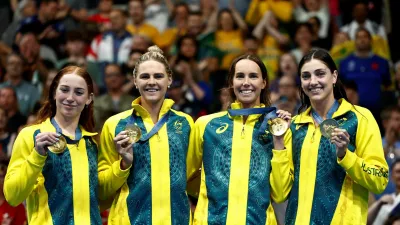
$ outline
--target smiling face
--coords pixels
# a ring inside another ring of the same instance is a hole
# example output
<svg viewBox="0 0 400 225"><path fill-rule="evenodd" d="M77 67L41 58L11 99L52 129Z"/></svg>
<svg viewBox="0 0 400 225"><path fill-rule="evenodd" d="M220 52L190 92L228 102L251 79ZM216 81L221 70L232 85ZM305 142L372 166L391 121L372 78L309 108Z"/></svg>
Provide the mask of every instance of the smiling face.
<svg viewBox="0 0 400 225"><path fill-rule="evenodd" d="M135 78L135 83L142 97L142 100L147 102L149 104L156 104L164 100L166 92L168 87L172 82L171 76L168 76L164 65L161 63L153 60L149 60L141 63L139 65L137 74Z"/></svg>
<svg viewBox="0 0 400 225"><path fill-rule="evenodd" d="M56 89L54 95L54 99L56 103L56 115L62 116L66 118L71 118L75 119L76 117L80 117L80 115L85 106L91 103L93 94L88 92L88 85L82 77L72 73L70 74L66 74L62 76Z"/></svg>
<svg viewBox="0 0 400 225"><path fill-rule="evenodd" d="M334 97L333 88L333 84L335 84L337 80L337 71L331 72L329 68L321 61L317 59L313 59L303 65L301 69L301 85L302 89L306 95L310 98L310 101L316 103L324 101Z"/></svg>
<svg viewBox="0 0 400 225"><path fill-rule="evenodd" d="M262 90L266 87L266 81L262 77L261 71L258 65L254 61L247 59L243 59L238 61L235 67L235 72L233 78L233 89L237 100L242 103L243 108L250 108L260 104L260 94Z"/></svg>

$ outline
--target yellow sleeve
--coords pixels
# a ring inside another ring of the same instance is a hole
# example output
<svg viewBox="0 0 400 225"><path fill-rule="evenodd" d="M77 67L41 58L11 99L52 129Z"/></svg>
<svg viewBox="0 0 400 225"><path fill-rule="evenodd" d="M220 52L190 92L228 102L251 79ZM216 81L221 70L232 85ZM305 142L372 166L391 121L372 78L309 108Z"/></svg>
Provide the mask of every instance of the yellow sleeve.
<svg viewBox="0 0 400 225"><path fill-rule="evenodd" d="M249 7L245 16L245 20L248 24L252 25L256 25L261 17L263 15L260 15L259 8L260 0L252 0L249 5Z"/></svg>
<svg viewBox="0 0 400 225"><path fill-rule="evenodd" d="M201 118L199 118L194 125L194 126L190 134L189 143L189 145L187 157L187 179L190 180L194 174L198 173L198 172L201 167L202 163L203 148L203 144L204 138L203 140L204 129L202 129L202 127Z"/></svg>
<svg viewBox="0 0 400 225"><path fill-rule="evenodd" d="M290 128L286 133L284 138L285 148L284 150L273 150L273 156L271 161L271 165L272 169L270 176L271 194L273 201L279 203L285 201L289 194L291 190L293 183L294 178L293 173L294 168L292 159L291 154L292 156L292 134Z"/></svg>
<svg viewBox="0 0 400 225"><path fill-rule="evenodd" d="M124 183L129 175L130 169L131 167L125 170L121 170L120 166L121 160L116 150L113 140L115 136L114 134L116 126L118 121L114 121L109 118L105 123L102 130L100 138L100 142L98 158L98 167L99 175L98 173L99 187L99 198L103 200L108 199L113 196Z"/></svg>
<svg viewBox="0 0 400 225"><path fill-rule="evenodd" d="M356 182L370 191L376 194L383 192L387 185L388 181L388 166L384 156L384 152L381 138L378 126L370 111L357 107L357 110L363 115L356 115L359 119L356 137L356 149L354 153L348 150L344 158L338 162L346 171L349 176Z"/></svg>
<svg viewBox="0 0 400 225"><path fill-rule="evenodd" d="M19 134L14 142L11 159L8 168L4 183L4 192L7 202L14 207L20 204L30 195L45 164L47 156L40 155L34 148L34 133L31 127L23 129Z"/></svg>
<svg viewBox="0 0 400 225"><path fill-rule="evenodd" d="M283 1L279 0L281 1L269 1L269 8L277 18L281 21L285 22L289 22L292 20L293 10L293 5L291 1Z"/></svg>

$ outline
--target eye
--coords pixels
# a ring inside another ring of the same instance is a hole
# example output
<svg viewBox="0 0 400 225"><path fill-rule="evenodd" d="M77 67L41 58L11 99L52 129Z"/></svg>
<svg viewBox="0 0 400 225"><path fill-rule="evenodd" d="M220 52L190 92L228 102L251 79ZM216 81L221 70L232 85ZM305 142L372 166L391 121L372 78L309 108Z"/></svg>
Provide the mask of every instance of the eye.
<svg viewBox="0 0 400 225"><path fill-rule="evenodd" d="M324 71L316 71L316 75L319 76L323 76L327 73Z"/></svg>
<svg viewBox="0 0 400 225"><path fill-rule="evenodd" d="M249 76L250 78L257 79L259 77L257 73L250 73Z"/></svg>
<svg viewBox="0 0 400 225"><path fill-rule="evenodd" d="M70 88L62 87L60 88L61 92L66 93L70 90L68 89Z"/></svg>
<svg viewBox="0 0 400 225"><path fill-rule="evenodd" d="M150 77L150 75L146 73L142 74L140 74L139 77L141 79L149 79Z"/></svg>
<svg viewBox="0 0 400 225"><path fill-rule="evenodd" d="M154 74L154 76L155 79L160 79L164 78L164 74L162 73L158 73Z"/></svg>
<svg viewBox="0 0 400 225"><path fill-rule="evenodd" d="M85 93L84 92L83 90L79 90L75 91L75 94L79 96L81 96Z"/></svg>
<svg viewBox="0 0 400 225"><path fill-rule="evenodd" d="M309 73L303 73L301 76L302 79L305 80L309 79L311 76Z"/></svg>
<svg viewBox="0 0 400 225"><path fill-rule="evenodd" d="M235 76L236 79L240 79L244 78L244 74L242 73L237 73Z"/></svg>

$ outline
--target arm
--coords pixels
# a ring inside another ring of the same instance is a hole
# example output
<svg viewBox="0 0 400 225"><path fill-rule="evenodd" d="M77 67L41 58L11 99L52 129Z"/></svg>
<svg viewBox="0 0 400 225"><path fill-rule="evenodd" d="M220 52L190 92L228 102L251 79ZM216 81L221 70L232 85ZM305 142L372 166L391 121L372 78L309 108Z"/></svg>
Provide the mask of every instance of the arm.
<svg viewBox="0 0 400 225"><path fill-rule="evenodd" d="M345 155L341 160L338 157L338 162L346 171L350 178L368 190L376 194L381 193L386 188L388 181L388 166L384 156L381 138L378 125L370 111L360 108L356 109L360 112L357 113L358 121L358 126L356 136L355 147L356 149L354 153L347 149Z"/></svg>
<svg viewBox="0 0 400 225"><path fill-rule="evenodd" d="M216 1L217 2L213 12L211 14L207 21L207 25L205 31L202 33L208 33L216 31L218 26L218 10L219 12L218 2Z"/></svg>
<svg viewBox="0 0 400 225"><path fill-rule="evenodd" d="M268 15L267 17L268 12L267 11L258 23L254 29L252 33L252 35L258 39L258 40L262 41L266 32L266 28L268 20Z"/></svg>
<svg viewBox="0 0 400 225"><path fill-rule="evenodd" d="M239 12L237 11L235 7L235 3L234 0L230 0L230 2L229 7L232 12L233 18L238 25L239 29L244 33L248 31L248 29L247 25L244 20L241 16Z"/></svg>
<svg viewBox="0 0 400 225"><path fill-rule="evenodd" d="M292 20L293 10L293 3L289 1L269 1L269 7L273 14L277 16L278 19L285 22L289 22Z"/></svg>
<svg viewBox="0 0 400 225"><path fill-rule="evenodd" d="M98 159L98 166L99 194L99 198L103 200L108 199L115 194L120 187L125 183L130 171L130 167L124 170L121 170L121 158L117 152L113 139L117 121L115 121L108 119L105 123L102 130L100 140L99 152Z"/></svg>
<svg viewBox="0 0 400 225"><path fill-rule="evenodd" d="M24 128L19 134L15 141L13 148L12 155L4 183L4 194L7 201L10 205L15 206L20 204L30 195L33 190L38 178L40 175L45 164L47 156L40 155L34 148L34 138L32 130L29 128Z"/></svg>
<svg viewBox="0 0 400 225"><path fill-rule="evenodd" d="M271 160L271 164L272 170L270 176L271 194L271 198L277 203L285 201L289 194L291 190L293 184L294 176L293 178L294 171L292 159L292 133L289 127L284 136L277 137L273 136L274 148L273 150L272 148L273 156ZM289 126L290 128L290 119L286 117Z"/></svg>
<svg viewBox="0 0 400 225"><path fill-rule="evenodd" d="M289 41L288 37L280 33L276 26L274 26L271 22L272 19L277 20L274 18L274 14L270 11L269 11L265 13L266 21L265 26L268 33L270 35L275 39L281 44L287 44Z"/></svg>

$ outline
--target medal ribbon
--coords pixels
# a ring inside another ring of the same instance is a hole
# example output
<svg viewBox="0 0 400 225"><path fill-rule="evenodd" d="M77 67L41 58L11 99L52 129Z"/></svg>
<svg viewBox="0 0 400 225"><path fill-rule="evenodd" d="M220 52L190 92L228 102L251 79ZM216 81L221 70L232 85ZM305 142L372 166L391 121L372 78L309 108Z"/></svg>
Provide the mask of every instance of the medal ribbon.
<svg viewBox="0 0 400 225"><path fill-rule="evenodd" d="M61 129L60 127L54 118L53 116L50 121L55 128L57 133L58 133L64 136L67 142L67 144L77 144L81 138L82 136L82 132L78 124L75 133L75 140L70 139L69 137L63 134Z"/></svg>
<svg viewBox="0 0 400 225"><path fill-rule="evenodd" d="M327 114L327 119L331 119L334 113L335 112L336 112L339 107L339 103L336 99L334 102L334 103L329 110ZM324 120L313 108L311 111L311 114L314 119L317 123L318 125L322 123Z"/></svg>
<svg viewBox="0 0 400 225"><path fill-rule="evenodd" d="M163 125L167 122L170 114L170 111L168 111L154 126L148 133L142 135L139 141L146 141L149 139L160 130ZM129 124L133 124L135 123L135 119L134 116L135 110L133 110L132 114L130 117L127 125Z"/></svg>
<svg viewBox="0 0 400 225"><path fill-rule="evenodd" d="M259 129L259 133L264 133L266 129L268 122L269 119L272 119L277 117L277 112L276 114L277 108L275 107L265 107L261 108L256 108L238 109L234 110L232 109L228 109L228 113L232 116L244 115L245 116L257 114L266 114L264 117L263 121Z"/></svg>

